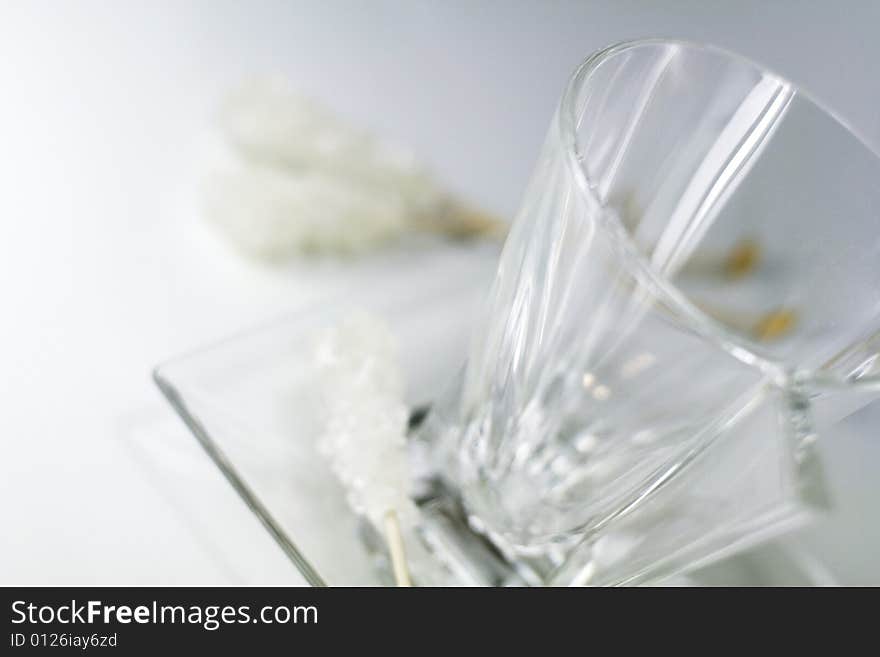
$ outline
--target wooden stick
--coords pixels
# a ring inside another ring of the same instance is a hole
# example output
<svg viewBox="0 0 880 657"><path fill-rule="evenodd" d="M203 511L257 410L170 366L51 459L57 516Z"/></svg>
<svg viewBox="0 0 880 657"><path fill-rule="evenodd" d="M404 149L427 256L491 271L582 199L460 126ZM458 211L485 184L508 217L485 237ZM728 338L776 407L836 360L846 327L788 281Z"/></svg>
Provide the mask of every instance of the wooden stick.
<svg viewBox="0 0 880 657"><path fill-rule="evenodd" d="M751 328L753 336L757 339L763 341L770 341L787 335L793 330L797 322L797 314L793 310L785 308L778 309L766 314L756 323Z"/></svg>
<svg viewBox="0 0 880 657"><path fill-rule="evenodd" d="M386 538L389 550L395 582L398 587L411 587L412 585L406 560L403 540L399 523L396 512L392 509L386 512L384 519Z"/></svg>
<svg viewBox="0 0 880 657"><path fill-rule="evenodd" d="M737 242L725 253L698 247L682 267L681 273L685 275L706 277L711 276L733 281L741 279L755 272L759 267L764 256L760 242L752 238L743 238Z"/></svg>
<svg viewBox="0 0 880 657"><path fill-rule="evenodd" d="M448 236L454 239L489 238L503 241L507 234L508 226L506 222L492 215L455 203L451 203L446 210L435 215L420 218L419 226L424 230Z"/></svg>
<svg viewBox="0 0 880 657"><path fill-rule="evenodd" d="M723 324L758 341L771 341L785 337L793 331L796 327L798 319L797 312L792 308L780 307L757 316L749 313L735 313L702 303L695 303L703 312Z"/></svg>

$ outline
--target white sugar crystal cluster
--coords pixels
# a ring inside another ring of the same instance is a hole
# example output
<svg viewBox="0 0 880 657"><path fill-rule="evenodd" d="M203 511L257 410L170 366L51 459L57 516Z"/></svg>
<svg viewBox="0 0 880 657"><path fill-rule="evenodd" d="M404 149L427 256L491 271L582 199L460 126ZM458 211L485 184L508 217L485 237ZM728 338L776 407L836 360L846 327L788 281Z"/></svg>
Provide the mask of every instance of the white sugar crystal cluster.
<svg viewBox="0 0 880 657"><path fill-rule="evenodd" d="M297 252L359 252L392 239L408 228L408 210L395 195L376 194L375 190L356 181L344 181L311 172L304 172L294 175L269 167L253 165L242 169L215 174L211 179L205 205L208 215L232 242L246 253L265 259L281 259Z"/></svg>
<svg viewBox="0 0 880 657"><path fill-rule="evenodd" d="M403 400L403 378L395 340L387 325L372 315L361 313L322 333L315 348L316 368L321 397L327 414L325 430L317 446L347 491L349 504L356 513L366 516L381 531L385 514L390 510L395 511L402 526L412 526L417 512L409 494L409 475L406 451L407 408Z"/></svg>
<svg viewBox="0 0 880 657"><path fill-rule="evenodd" d="M220 112L220 128L231 158L227 165L207 178L205 190L205 213L241 250L259 257L278 258L302 251L359 252L398 237L422 217L440 214L447 199L426 171L412 155L348 125L321 106L294 93L282 79L260 79L244 85L228 98Z"/></svg>

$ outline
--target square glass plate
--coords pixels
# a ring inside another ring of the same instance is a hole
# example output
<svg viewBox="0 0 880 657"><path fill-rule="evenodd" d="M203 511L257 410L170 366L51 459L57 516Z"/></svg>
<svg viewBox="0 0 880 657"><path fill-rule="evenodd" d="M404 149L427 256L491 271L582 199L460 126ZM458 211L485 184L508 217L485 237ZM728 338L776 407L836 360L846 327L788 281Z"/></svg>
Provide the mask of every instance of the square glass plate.
<svg viewBox="0 0 880 657"><path fill-rule="evenodd" d="M430 402L455 376L465 359L472 319L484 298L495 262L488 260L459 269L452 279L429 286L387 285L377 294L342 299L286 317L165 363L154 370L156 384L221 472L310 585L378 585L386 583L359 537L360 524L345 502L343 492L314 445L319 423L312 402L312 351L316 334L359 308L379 315L392 326L398 339L407 382L406 400L413 408ZM680 574L708 564L731 552L731 544L742 550L777 533L762 524L749 531L746 540L732 541L728 533L737 527L721 528L717 548L702 551L698 559L690 558L692 543L677 545L682 534L680 523L659 534L671 561L657 568L656 549L648 554L630 553L628 561L662 574L662 578L640 575L630 578L631 583L676 582L718 584L827 584L832 580L807 557L789 547L771 546L693 572L682 580ZM778 443L755 437L755 444L763 446L732 483L752 493L757 482L770 486L761 499L779 532L799 522L802 509L789 504L788 477L765 477L786 455L766 452L767 446ZM736 519L750 512L740 497ZM722 482L716 482L717 495L729 495ZM703 490L700 502L711 505Z"/></svg>
<svg viewBox="0 0 880 657"><path fill-rule="evenodd" d="M311 585L372 585L380 583L376 570L359 537L359 520L350 512L339 484L314 446L318 428L311 395L314 340L319 331L359 309L381 316L394 329L406 372L407 402L415 406L427 402L454 376L463 361L468 339L468 321L485 295L494 269L496 252L478 248L444 256L446 280L427 280L416 271L388 282L372 292L365 290L283 318L169 361L156 368L153 380L220 471Z"/></svg>

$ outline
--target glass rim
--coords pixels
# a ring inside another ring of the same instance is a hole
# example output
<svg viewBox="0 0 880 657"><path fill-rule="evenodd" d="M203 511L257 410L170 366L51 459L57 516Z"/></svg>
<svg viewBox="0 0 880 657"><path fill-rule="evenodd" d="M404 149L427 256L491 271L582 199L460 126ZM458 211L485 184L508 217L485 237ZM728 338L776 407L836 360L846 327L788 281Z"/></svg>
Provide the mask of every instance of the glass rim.
<svg viewBox="0 0 880 657"><path fill-rule="evenodd" d="M790 370L783 361L766 353L757 345L739 335L701 310L684 295L675 284L657 269L637 247L629 231L615 212L601 212L599 216L600 229L604 229L612 241L620 247L628 263L633 266L641 284L645 284L651 292L667 301L695 325L703 336L721 343L723 348L735 358L757 367L774 380L807 382L832 392L860 390L880 390L880 374L854 379L829 372L824 364L805 373ZM568 80L555 118L568 169L581 193L589 198L599 208L607 207L596 194L579 156L577 141L577 95L600 65L625 52L646 46L672 46L716 54L749 67L764 75L771 76L790 87L797 95L820 110L822 114L839 125L876 159L880 161L880 154L855 130L843 119L799 85L754 60L728 49L704 43L672 38L642 38L618 42L594 52L578 66Z"/></svg>

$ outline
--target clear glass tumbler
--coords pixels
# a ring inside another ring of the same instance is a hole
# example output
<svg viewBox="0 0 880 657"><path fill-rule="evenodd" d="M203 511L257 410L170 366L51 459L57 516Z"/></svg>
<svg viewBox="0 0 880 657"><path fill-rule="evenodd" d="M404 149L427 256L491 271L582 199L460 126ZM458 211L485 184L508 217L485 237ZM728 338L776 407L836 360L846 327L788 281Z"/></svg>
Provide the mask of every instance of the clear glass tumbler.
<svg viewBox="0 0 880 657"><path fill-rule="evenodd" d="M747 492L735 492L760 463L771 463L762 476L777 486L782 473L765 448L785 451L801 464L815 435L813 407L820 398L877 388L880 376L880 160L850 129L791 83L741 57L714 48L679 42L649 40L618 45L594 54L576 70L561 101L519 213L505 246L481 331L476 334L461 385L439 408L424 429L442 452L444 476L459 491L471 523L514 561L532 564L543 582L627 582L624 571L602 578L600 566L624 561L631 575L645 537L668 535L668 543L653 541L665 557L681 547L684 534L693 545L739 509L735 495L755 496L755 504L742 507L736 531L716 537L729 545L780 520L771 513L751 525L768 493L750 482ZM687 509L687 529L668 521L672 498L664 513L626 531L610 532L672 490L685 490L692 501L714 484L718 489Z"/></svg>

